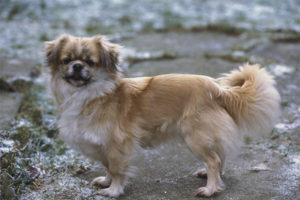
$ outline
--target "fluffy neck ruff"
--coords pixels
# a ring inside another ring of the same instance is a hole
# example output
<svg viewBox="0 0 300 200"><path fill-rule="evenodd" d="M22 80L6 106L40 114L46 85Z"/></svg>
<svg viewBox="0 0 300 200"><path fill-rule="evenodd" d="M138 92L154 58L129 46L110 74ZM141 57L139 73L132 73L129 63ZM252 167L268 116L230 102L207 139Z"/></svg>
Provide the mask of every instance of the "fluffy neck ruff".
<svg viewBox="0 0 300 200"><path fill-rule="evenodd" d="M78 115L82 110L87 103L96 98L100 98L105 96L115 91L119 85L121 80L121 75L118 73L112 75L104 74L96 81L92 82L86 86L80 87L75 87L68 83L64 80L57 74L52 77L51 84L51 88L53 93L60 112L63 114L68 113L72 115ZM71 112L65 112L67 111L73 111Z"/></svg>

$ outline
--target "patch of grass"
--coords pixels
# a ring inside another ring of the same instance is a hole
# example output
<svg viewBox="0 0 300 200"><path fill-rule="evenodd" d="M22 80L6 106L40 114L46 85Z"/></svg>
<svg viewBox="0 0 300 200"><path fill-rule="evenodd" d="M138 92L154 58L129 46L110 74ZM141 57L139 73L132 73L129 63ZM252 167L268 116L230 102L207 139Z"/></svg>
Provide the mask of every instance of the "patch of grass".
<svg viewBox="0 0 300 200"><path fill-rule="evenodd" d="M11 145L9 146L3 142L0 143L1 151L0 156L1 160L0 183L1 195L0 199L18 199L19 195L35 187L35 182L39 176L42 169L50 169L55 166L55 162L53 159L53 155L62 154L66 151L66 146L55 137L57 134L56 121L50 120L52 123L47 122L48 118L56 119L55 115L56 113L54 105L44 98L46 92L43 86L36 84L32 84L24 90L24 96L16 118L11 124L11 128L6 130L2 130L0 136L0 141L10 141ZM51 135L53 139L49 139L48 135Z"/></svg>
<svg viewBox="0 0 300 200"><path fill-rule="evenodd" d="M247 136L245 136L244 139L244 143L246 144L250 144L253 140L251 137Z"/></svg>
<svg viewBox="0 0 300 200"><path fill-rule="evenodd" d="M193 32L208 31L224 33L224 34L236 36L240 35L245 32L246 32L246 30L241 28L235 27L229 24L225 23L219 23L215 24L210 24L203 26L195 26L190 29Z"/></svg>
<svg viewBox="0 0 300 200"><path fill-rule="evenodd" d="M7 20L13 20L15 16L16 16L22 13L27 9L28 6L29 5L23 2L18 1L14 1L9 4L7 4L8 6L9 12L7 16Z"/></svg>
<svg viewBox="0 0 300 200"><path fill-rule="evenodd" d="M72 29L73 25L72 24L69 20L63 20L63 22L62 22L65 29Z"/></svg>
<svg viewBox="0 0 300 200"><path fill-rule="evenodd" d="M48 33L42 33L40 36L39 40L42 41L46 41L50 40L47 34Z"/></svg>
<svg viewBox="0 0 300 200"><path fill-rule="evenodd" d="M87 25L85 26L85 30L88 34L93 35L102 33L100 34L112 34L113 32L111 28L103 25L101 21L102 20L96 19L91 19Z"/></svg>
<svg viewBox="0 0 300 200"><path fill-rule="evenodd" d="M295 43L300 42L300 34L280 34L282 35L278 35L274 36L271 38L272 42L291 43Z"/></svg>
<svg viewBox="0 0 300 200"><path fill-rule="evenodd" d="M249 62L251 61L249 57L246 55L242 53L238 53L230 52L231 53L219 54L209 53L205 53L204 56L209 59L214 58L218 58L224 60L230 61L231 62L235 62L242 63Z"/></svg>
<svg viewBox="0 0 300 200"><path fill-rule="evenodd" d="M27 47L23 44L13 44L11 47L15 49L22 49Z"/></svg>

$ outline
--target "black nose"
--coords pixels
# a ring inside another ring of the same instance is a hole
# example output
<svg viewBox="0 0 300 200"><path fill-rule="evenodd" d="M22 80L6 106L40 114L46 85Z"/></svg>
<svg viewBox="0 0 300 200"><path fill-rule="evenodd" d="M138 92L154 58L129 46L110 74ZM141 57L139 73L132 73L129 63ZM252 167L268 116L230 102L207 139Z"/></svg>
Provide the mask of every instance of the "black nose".
<svg viewBox="0 0 300 200"><path fill-rule="evenodd" d="M82 64L76 63L73 67L74 71L76 72L80 72L82 70L83 66Z"/></svg>

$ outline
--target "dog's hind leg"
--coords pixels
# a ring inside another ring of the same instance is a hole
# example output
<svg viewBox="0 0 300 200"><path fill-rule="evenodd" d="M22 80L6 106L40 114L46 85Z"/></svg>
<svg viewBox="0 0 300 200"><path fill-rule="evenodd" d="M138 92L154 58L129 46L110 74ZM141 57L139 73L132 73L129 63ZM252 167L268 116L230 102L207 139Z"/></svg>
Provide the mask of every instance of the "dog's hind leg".
<svg viewBox="0 0 300 200"><path fill-rule="evenodd" d="M212 108L214 109L208 108L198 113L188 115L182 120L180 124L182 136L190 149L201 161L204 161L207 167L207 186L198 188L196 192L196 196L210 196L217 192L224 190L224 185L221 178L221 173L224 169L225 163L225 157L230 153L234 153L240 142L240 137L238 133L238 129L234 121L224 109L218 107ZM199 175L205 175L205 170L201 170Z"/></svg>
<svg viewBox="0 0 300 200"><path fill-rule="evenodd" d="M195 193L196 196L203 196L208 197L214 194L214 193L222 191L224 189L224 185L221 178L220 174L224 163L225 157L222 152L223 151L218 151L214 144L214 141L208 141L213 139L212 138L208 138L206 134L198 132L199 133L195 132L191 134L185 134L184 139L187 144L193 153L200 159L204 161L207 166L207 186L198 188ZM201 171L202 175L205 175L205 170Z"/></svg>
<svg viewBox="0 0 300 200"><path fill-rule="evenodd" d="M207 166L205 163L205 167L199 168L191 174L193 174L193 175L198 177L201 178L207 178ZM223 156L224 158L220 160L222 160L221 175L223 176L225 173L225 156Z"/></svg>
<svg viewBox="0 0 300 200"><path fill-rule="evenodd" d="M195 176L203 178L207 178L207 165L206 167L200 168L196 170L193 174Z"/></svg>
<svg viewBox="0 0 300 200"><path fill-rule="evenodd" d="M207 184L205 187L201 187L196 190L195 193L196 196L204 196L208 197L214 194L214 193L222 191L224 189L224 185L223 183L220 175L222 162L217 153L213 152L206 158L207 168Z"/></svg>

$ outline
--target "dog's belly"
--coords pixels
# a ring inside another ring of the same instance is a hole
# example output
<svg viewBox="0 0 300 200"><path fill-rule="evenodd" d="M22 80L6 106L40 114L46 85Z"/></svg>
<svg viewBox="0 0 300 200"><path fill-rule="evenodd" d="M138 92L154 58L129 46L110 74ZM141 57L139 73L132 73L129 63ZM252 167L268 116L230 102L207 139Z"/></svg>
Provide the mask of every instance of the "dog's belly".
<svg viewBox="0 0 300 200"><path fill-rule="evenodd" d="M148 128L149 129L140 129L143 136L140 140L141 142L141 147L144 148L151 148L159 145L171 139L179 140L180 142L181 138L181 133L180 129L176 124L176 122L172 121L166 121L168 122L163 122L161 125Z"/></svg>

